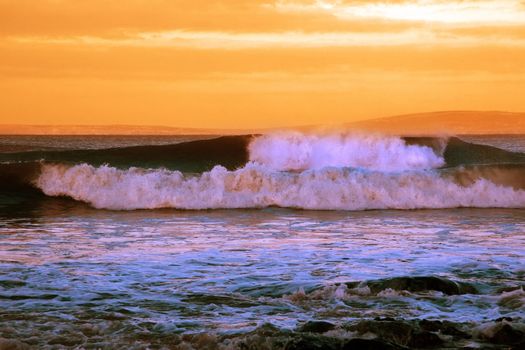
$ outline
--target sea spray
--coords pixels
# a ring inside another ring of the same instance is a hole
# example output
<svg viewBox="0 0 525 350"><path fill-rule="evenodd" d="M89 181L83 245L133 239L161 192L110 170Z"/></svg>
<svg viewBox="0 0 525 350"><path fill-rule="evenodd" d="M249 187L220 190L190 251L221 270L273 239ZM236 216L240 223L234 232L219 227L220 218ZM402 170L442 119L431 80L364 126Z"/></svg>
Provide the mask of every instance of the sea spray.
<svg viewBox="0 0 525 350"><path fill-rule="evenodd" d="M442 167L446 163L441 154L436 154L431 147L420 145L409 145L402 138L390 136L344 133L318 134L305 134L297 132L281 132L261 136L254 139L249 145L250 160L266 166L270 169L287 171L294 170L320 169L328 166L335 167L354 167L374 170L387 171L418 170Z"/></svg>

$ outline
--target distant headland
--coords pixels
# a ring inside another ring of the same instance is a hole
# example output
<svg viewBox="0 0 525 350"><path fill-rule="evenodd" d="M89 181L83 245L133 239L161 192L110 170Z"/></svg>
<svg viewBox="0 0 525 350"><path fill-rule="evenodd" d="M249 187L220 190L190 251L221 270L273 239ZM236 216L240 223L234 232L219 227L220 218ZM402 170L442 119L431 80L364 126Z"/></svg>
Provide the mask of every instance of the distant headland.
<svg viewBox="0 0 525 350"><path fill-rule="evenodd" d="M525 113L520 113L497 111L442 111L440 112L418 113L363 120L347 123L327 126L330 128L347 130L366 131L390 134L414 135L443 134L525 134ZM185 128L162 126L132 125L30 125L0 124L0 134L5 135L215 135L225 135L255 133L263 133L280 129L294 129L306 131L326 127L317 125L307 126L294 126L279 128L257 129L225 129Z"/></svg>

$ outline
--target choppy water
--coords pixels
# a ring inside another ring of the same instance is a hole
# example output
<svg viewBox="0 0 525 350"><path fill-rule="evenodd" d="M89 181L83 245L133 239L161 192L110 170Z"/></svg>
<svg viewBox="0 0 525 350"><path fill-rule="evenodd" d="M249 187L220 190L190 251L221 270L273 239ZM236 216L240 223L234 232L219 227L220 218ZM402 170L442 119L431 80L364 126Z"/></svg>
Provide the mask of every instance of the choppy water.
<svg viewBox="0 0 525 350"><path fill-rule="evenodd" d="M36 348L215 348L238 347L228 337L239 337L269 322L280 329L295 329L310 320L324 320L339 326L366 319L383 318L451 321L473 330L505 317L515 325L525 325L525 209L475 209L339 211L310 211L279 208L189 211L166 209L127 211L100 210L70 199L8 193L0 196L0 339L0 349L7 339L22 342ZM474 290L452 293L426 288L418 290L373 287L374 283L399 276L408 277L436 277L468 284ZM475 335L463 345L483 343L485 338ZM189 334L206 334L198 338L183 338Z"/></svg>
<svg viewBox="0 0 525 350"><path fill-rule="evenodd" d="M41 208L25 215L1 217L0 236L0 301L0 335L40 346L66 342L70 345L110 346L139 340L156 343L160 338L186 332L232 332L247 331L268 322L280 327L292 329L302 322L318 318L340 324L353 319L380 317L420 318L482 323L506 316L524 320L524 292L505 304L503 288L521 286L525 277L525 210L468 209L431 211L311 212L276 209L239 211L182 212L170 211L107 212L57 202L54 209ZM440 292L357 294L338 283L372 280L395 276L429 276L429 274L472 283L481 293L447 296Z"/></svg>

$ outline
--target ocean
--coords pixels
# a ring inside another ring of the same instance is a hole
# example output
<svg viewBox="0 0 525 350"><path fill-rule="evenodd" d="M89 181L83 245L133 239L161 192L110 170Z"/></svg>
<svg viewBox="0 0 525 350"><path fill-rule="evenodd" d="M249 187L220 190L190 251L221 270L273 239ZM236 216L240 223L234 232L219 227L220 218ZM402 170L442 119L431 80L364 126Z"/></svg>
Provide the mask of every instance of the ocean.
<svg viewBox="0 0 525 350"><path fill-rule="evenodd" d="M462 348L521 349L525 344L525 135L482 135L450 137L400 137L353 133L323 132L308 134L287 131L265 135L219 136L0 136L0 349L361 349Z"/></svg>

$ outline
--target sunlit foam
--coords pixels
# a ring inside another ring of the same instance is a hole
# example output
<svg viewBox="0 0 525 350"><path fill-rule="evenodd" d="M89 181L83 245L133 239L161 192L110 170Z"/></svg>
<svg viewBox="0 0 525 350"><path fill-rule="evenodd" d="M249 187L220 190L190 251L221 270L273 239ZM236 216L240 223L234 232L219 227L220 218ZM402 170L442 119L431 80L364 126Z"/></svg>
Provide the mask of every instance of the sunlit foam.
<svg viewBox="0 0 525 350"><path fill-rule="evenodd" d="M122 170L106 166L94 167L86 164L73 166L57 165L44 165L36 184L46 194L52 196L67 196L88 203L97 208L128 210L133 209L175 208L182 209L257 208L272 206L324 210L410 209L428 208L479 207L525 207L525 191L497 185L486 179L480 179L467 186L463 186L446 177L442 177L437 170L409 171L396 173L329 167L318 170L309 170L298 173L276 171L251 163L242 168L231 172L218 165L210 171L197 176L187 176L177 171L136 169Z"/></svg>

